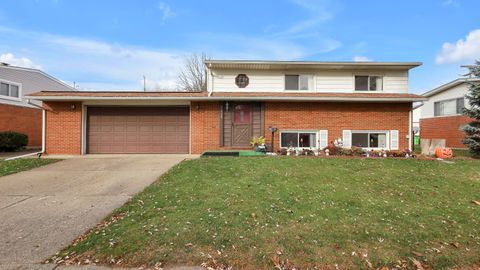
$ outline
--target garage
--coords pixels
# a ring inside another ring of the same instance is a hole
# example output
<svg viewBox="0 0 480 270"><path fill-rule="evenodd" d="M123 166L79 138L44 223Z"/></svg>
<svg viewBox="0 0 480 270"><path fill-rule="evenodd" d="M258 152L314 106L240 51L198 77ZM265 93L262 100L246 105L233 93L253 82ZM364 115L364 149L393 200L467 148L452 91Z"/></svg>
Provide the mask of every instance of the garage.
<svg viewBox="0 0 480 270"><path fill-rule="evenodd" d="M189 153L189 107L87 107L87 152L92 154L97 153L112 153L116 154L121 153Z"/></svg>

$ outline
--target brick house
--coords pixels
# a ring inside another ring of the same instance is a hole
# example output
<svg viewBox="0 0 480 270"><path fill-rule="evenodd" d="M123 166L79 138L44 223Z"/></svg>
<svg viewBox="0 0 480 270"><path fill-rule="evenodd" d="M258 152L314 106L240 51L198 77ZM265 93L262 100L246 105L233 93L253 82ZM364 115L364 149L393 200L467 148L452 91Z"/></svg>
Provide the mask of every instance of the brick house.
<svg viewBox="0 0 480 270"><path fill-rule="evenodd" d="M269 128L276 128L274 135L274 148L293 147L320 149L335 141L342 141L344 147L358 146L363 148L401 150L411 148L412 114L412 102L426 100L420 96L408 93L408 71L421 63L365 62L322 62L209 60L205 62L207 74L207 92L96 92L74 91L59 92L43 91L29 96L42 101L46 111L45 142L46 154L130 153L190 153L197 154L207 150L236 149L249 149L252 136L265 136L268 142L273 138Z"/></svg>
<svg viewBox="0 0 480 270"><path fill-rule="evenodd" d="M40 147L42 144L42 115L41 102L35 101L29 102L23 96L43 90L60 91L74 91L75 89L56 79L40 70L13 66L5 63L0 63L0 131L14 131L28 135L29 141L28 147Z"/></svg>
<svg viewBox="0 0 480 270"><path fill-rule="evenodd" d="M428 91L422 95L428 99L420 108L421 112L420 121L420 135L421 139L446 139L446 147L457 148L465 148L462 142L465 134L460 130L463 126L472 121L469 117L462 115L462 111L465 106L469 106L465 98L468 91L468 83L474 81L480 81L478 78L460 78Z"/></svg>

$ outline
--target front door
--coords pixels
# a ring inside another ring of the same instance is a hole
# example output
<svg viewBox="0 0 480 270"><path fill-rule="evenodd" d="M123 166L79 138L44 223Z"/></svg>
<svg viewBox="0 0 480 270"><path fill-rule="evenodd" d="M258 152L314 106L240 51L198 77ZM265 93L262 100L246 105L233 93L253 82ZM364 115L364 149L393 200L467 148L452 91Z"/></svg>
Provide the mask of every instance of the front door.
<svg viewBox="0 0 480 270"><path fill-rule="evenodd" d="M232 133L232 147L247 147L250 145L250 141L252 136L252 106L249 104L235 104L233 110Z"/></svg>

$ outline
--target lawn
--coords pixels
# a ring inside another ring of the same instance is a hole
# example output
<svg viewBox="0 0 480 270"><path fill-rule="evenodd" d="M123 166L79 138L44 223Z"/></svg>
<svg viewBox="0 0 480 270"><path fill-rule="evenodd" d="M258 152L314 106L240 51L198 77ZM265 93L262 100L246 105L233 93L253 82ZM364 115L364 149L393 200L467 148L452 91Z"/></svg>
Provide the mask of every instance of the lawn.
<svg viewBox="0 0 480 270"><path fill-rule="evenodd" d="M59 161L58 159L48 159L26 158L21 158L19 159L12 160L6 161L4 160L0 160L0 177L3 176L31 169L49 164Z"/></svg>
<svg viewBox="0 0 480 270"><path fill-rule="evenodd" d="M185 161L175 167L125 205L118 209L95 229L76 240L74 244L52 259L56 262L68 255L69 263L97 262L101 264L115 264L132 266L221 264L238 269L272 269L276 266L309 268L336 269L396 267L401 268L414 268L414 262L422 264L425 269L448 269L455 266L466 268L480 264L480 206L472 201L480 201L480 160L461 159L452 164L429 160L397 159L365 159L269 157L265 158L208 158Z"/></svg>

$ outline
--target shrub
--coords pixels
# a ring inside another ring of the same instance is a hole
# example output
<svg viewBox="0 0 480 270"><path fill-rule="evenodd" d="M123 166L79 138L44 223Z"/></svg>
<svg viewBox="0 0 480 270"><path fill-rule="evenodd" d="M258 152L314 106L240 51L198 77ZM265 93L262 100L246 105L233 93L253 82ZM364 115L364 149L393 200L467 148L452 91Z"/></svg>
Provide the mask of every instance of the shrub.
<svg viewBox="0 0 480 270"><path fill-rule="evenodd" d="M352 154L355 156L362 156L366 153L365 152L362 148L354 146L350 149L352 150Z"/></svg>
<svg viewBox="0 0 480 270"><path fill-rule="evenodd" d="M342 148L332 145L330 145L326 147L323 149L324 153L328 148L329 152L329 155L338 155L342 150Z"/></svg>
<svg viewBox="0 0 480 270"><path fill-rule="evenodd" d="M6 132L0 132L0 151L15 151L20 149L24 147L28 144L28 137L27 135L15 132L8 131Z"/></svg>
<svg viewBox="0 0 480 270"><path fill-rule="evenodd" d="M263 136L257 137L253 136L250 142L250 144L254 147L258 146L263 145L265 144L266 140Z"/></svg>
<svg viewBox="0 0 480 270"><path fill-rule="evenodd" d="M387 151L387 156L390 157L405 157L405 153L401 151L397 150L390 150L392 151Z"/></svg>
<svg viewBox="0 0 480 270"><path fill-rule="evenodd" d="M315 152L313 150L309 149L302 149L301 155L312 156L316 155L315 154Z"/></svg>

